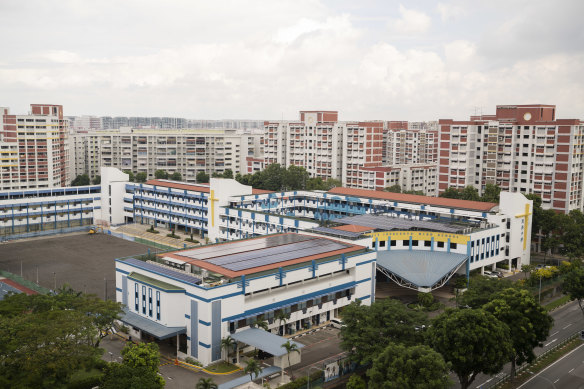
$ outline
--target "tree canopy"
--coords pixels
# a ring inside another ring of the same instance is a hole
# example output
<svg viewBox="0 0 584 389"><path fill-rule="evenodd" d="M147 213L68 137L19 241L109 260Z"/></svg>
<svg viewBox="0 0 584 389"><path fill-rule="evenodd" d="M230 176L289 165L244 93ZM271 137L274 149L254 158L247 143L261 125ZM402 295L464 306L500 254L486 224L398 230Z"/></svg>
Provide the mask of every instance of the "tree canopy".
<svg viewBox="0 0 584 389"><path fill-rule="evenodd" d="M196 182L199 183L208 183L210 179L210 177L206 172L202 171L201 171L197 173L196 178Z"/></svg>
<svg viewBox="0 0 584 389"><path fill-rule="evenodd" d="M508 288L520 288L511 281L503 279L478 276L476 277L470 277L469 286L467 290L460 299L460 304L464 306L468 306L472 308L480 308L485 304L492 300L498 292L500 292Z"/></svg>
<svg viewBox="0 0 584 389"><path fill-rule="evenodd" d="M123 389L127 388L138 389L144 388L151 389L157 389L165 387L165 380L158 374L160 361L160 355L157 343L142 343L136 344L129 342L121 351L123 359L121 364L115 363L110 363L107 368L100 384L100 388L113 389Z"/></svg>
<svg viewBox="0 0 584 389"><path fill-rule="evenodd" d="M483 195L479 196L478 190L473 186L470 185L465 187L464 189L457 189L452 187L448 187L445 191L440 194L439 197L458 199L465 200L475 201L490 202L499 203L499 196L501 189L499 186L491 184L487 184L483 190Z"/></svg>
<svg viewBox="0 0 584 389"><path fill-rule="evenodd" d="M168 179L168 172L164 170L156 170L154 175L156 179Z"/></svg>
<svg viewBox="0 0 584 389"><path fill-rule="evenodd" d="M442 354L445 360L451 364L451 369L457 376L463 389L467 389L479 373L492 374L498 373L509 360L512 353L512 342L509 335L509 327L490 313L480 309L462 309L458 310L448 309L434 321L428 332L429 341L434 350Z"/></svg>
<svg viewBox="0 0 584 389"><path fill-rule="evenodd" d="M412 345L423 342L423 335L415 329L427 324L427 316L421 312L410 310L397 300L389 299L383 299L374 302L371 306L362 305L359 300L343 308L343 320L345 325L341 330L341 348L349 352L352 360L364 364L372 362L375 357L381 353L390 342Z"/></svg>
<svg viewBox="0 0 584 389"><path fill-rule="evenodd" d="M541 342L546 339L553 324L553 320L542 306L536 302L534 298L528 291L509 288L496 294L493 300L483 306L484 310L491 313L499 320L507 325L510 330L510 335L513 347L513 355L511 359L512 365L511 376L515 377L516 366L527 362L531 363L535 358L533 350L536 346L541 346Z"/></svg>
<svg viewBox="0 0 584 389"><path fill-rule="evenodd" d="M584 315L584 307L583 303L584 299L584 268L580 261L574 261L571 265L563 284L563 288L564 292L568 294L572 300L577 300L580 308Z"/></svg>
<svg viewBox="0 0 584 389"><path fill-rule="evenodd" d="M390 343L374 360L371 368L366 372L370 380L369 389L375 389L379 388L388 389L445 389L449 387L451 383L449 376L449 366L441 355L426 345L418 345L409 347L402 345Z"/></svg>
<svg viewBox="0 0 584 389"><path fill-rule="evenodd" d="M82 174L84 175L79 175L71 182L71 186L79 186L90 185L90 179L88 174Z"/></svg>
<svg viewBox="0 0 584 389"><path fill-rule="evenodd" d="M135 182L140 183L144 183L146 182L148 177L146 172L140 172L135 175Z"/></svg>
<svg viewBox="0 0 584 389"><path fill-rule="evenodd" d="M0 387L59 387L65 384L75 370L93 365L104 350L98 348L100 340L105 336L105 330L113 325L113 321L122 312L121 304L110 301L102 301L95 296L78 293L67 287L63 287L54 295L32 295L18 294L6 296L0 303Z"/></svg>
<svg viewBox="0 0 584 389"><path fill-rule="evenodd" d="M179 172L173 172L169 177L170 180L177 181L182 181L182 174Z"/></svg>
<svg viewBox="0 0 584 389"><path fill-rule="evenodd" d="M341 181L330 178L325 181L319 177L310 177L305 168L293 165L288 166L287 168L276 163L267 166L264 170L249 174L244 175L238 174L234 177L237 181L245 185L249 185L255 188L274 191L289 190L329 190L334 187L341 186Z"/></svg>

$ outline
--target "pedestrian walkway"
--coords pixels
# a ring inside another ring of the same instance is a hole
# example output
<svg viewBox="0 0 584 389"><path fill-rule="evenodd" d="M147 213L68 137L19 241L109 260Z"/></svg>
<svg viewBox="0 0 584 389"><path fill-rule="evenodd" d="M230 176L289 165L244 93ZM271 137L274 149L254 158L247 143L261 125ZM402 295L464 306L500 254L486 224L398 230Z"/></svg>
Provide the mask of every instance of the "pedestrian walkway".
<svg viewBox="0 0 584 389"><path fill-rule="evenodd" d="M117 234L124 234L135 238L142 239L162 245L178 249L197 246L206 241L196 234L192 237L202 243L193 243L185 240L191 236L180 232L175 232L175 235L179 238L174 238L166 236L171 233L167 229L159 228L154 229L159 233L154 233L146 231L151 227L148 225L135 223L133 224L127 224L110 229Z"/></svg>

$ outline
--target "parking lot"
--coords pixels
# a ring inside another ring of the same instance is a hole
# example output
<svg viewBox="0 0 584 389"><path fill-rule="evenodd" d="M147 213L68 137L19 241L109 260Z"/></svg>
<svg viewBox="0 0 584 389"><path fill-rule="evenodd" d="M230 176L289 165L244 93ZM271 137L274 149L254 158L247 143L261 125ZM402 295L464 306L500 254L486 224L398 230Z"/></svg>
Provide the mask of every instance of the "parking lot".
<svg viewBox="0 0 584 389"><path fill-rule="evenodd" d="M106 297L106 283L108 299L115 299L115 266L113 259L147 252L148 246L102 234L88 235L84 234L72 234L55 237L30 239L5 243L0 244L0 269L5 270L18 275L22 274L25 279L36 282L42 286L51 289L58 288L66 283L76 290L95 294L102 298Z"/></svg>

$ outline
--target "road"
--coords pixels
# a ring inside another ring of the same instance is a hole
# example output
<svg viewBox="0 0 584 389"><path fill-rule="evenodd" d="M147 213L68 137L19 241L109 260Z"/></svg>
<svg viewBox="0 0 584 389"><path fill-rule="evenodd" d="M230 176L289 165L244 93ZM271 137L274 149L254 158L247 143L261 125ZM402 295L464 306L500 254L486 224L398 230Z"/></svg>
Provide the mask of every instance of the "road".
<svg viewBox="0 0 584 389"><path fill-rule="evenodd" d="M584 329L584 317L576 301L572 301L564 306L550 313L554 320L554 324L547 339L544 343L543 347L534 349L535 355L540 355L545 351L553 347L558 343L570 336L578 330ZM503 370L504 373L500 373L496 376L478 375L471 386L479 389L486 386L498 377L510 372L510 363ZM456 379L457 384L456 387L460 387Z"/></svg>
<svg viewBox="0 0 584 389"><path fill-rule="evenodd" d="M584 388L584 343L577 348L534 376L518 388L529 389L549 389L570 388L577 389Z"/></svg>

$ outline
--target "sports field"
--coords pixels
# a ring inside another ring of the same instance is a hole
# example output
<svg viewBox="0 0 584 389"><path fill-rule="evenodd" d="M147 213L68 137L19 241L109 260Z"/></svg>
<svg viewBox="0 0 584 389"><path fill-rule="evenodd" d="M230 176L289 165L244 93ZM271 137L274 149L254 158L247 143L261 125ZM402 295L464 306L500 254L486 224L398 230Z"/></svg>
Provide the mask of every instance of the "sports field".
<svg viewBox="0 0 584 389"><path fill-rule="evenodd" d="M0 244L0 269L19 275L22 267L22 274L25 279L36 282L38 269L38 283L46 288L53 289L56 281L57 289L66 283L77 290L95 294L102 298L106 296L106 282L108 299L115 299L115 270L114 259L126 256L147 253L148 246L102 234L89 235L85 234L76 234L49 238L27 240Z"/></svg>

